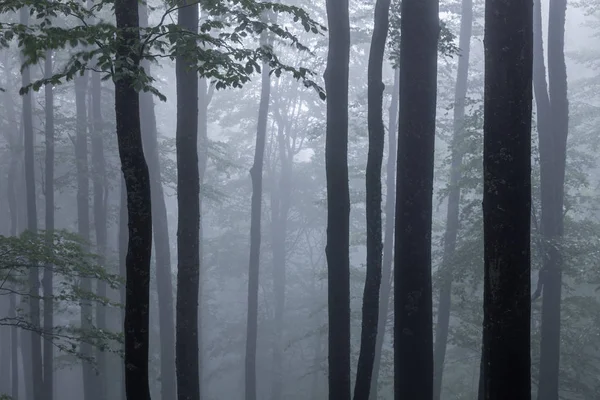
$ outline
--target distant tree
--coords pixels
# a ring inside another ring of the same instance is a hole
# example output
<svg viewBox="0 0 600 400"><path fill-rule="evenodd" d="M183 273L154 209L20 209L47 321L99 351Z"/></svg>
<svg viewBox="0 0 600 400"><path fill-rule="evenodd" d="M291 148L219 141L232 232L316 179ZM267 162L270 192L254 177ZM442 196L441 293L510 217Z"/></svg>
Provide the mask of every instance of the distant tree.
<svg viewBox="0 0 600 400"><path fill-rule="evenodd" d="M543 292L541 332L538 400L559 400L559 378L561 335L561 318L564 222L565 174L567 151L567 139L569 127L569 103L567 93L567 75L564 51L565 20L567 4L566 0L551 0L549 7L548 50L548 86L546 82L542 36L541 5L536 1L535 9L534 52L534 86L538 116L538 124L541 186L541 231L543 243L543 263L540 269L537 296Z"/></svg>
<svg viewBox="0 0 600 400"><path fill-rule="evenodd" d="M398 150L397 169L397 194L395 219L394 304L394 397L429 400L433 397L432 283L431 278L431 245L434 151L436 116L438 42L440 29L439 16L439 2L435 0L403 0L401 7L400 52L399 57L400 81Z"/></svg>
<svg viewBox="0 0 600 400"><path fill-rule="evenodd" d="M484 246L484 306L482 376L480 398L487 400L531 399L531 376L530 335L531 319L530 271L531 160L532 75L533 53L533 8L531 2L487 0L485 11L485 85L484 108L484 183L483 202Z"/></svg>
<svg viewBox="0 0 600 400"><path fill-rule="evenodd" d="M439 400L441 396L445 358L447 346L451 306L451 296L454 256L459 229L459 220L461 189L460 184L464 151L461 144L465 135L465 109L467 98L470 52L473 18L473 0L462 0L459 42L460 56L458 60L457 76L454 95L453 122L453 133L451 147L451 158L446 225L444 234L442 268L443 274L439 298L434 354L434 400Z"/></svg>

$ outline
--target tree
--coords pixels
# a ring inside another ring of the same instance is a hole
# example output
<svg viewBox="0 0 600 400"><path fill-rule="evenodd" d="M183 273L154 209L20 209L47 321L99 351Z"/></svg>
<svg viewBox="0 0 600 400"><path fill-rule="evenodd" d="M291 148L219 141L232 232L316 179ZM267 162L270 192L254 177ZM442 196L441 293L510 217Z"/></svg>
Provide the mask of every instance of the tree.
<svg viewBox="0 0 600 400"><path fill-rule="evenodd" d="M54 161L54 95L51 83L45 86L45 147L46 151L45 170L45 216L46 244L51 252L52 249L54 228ZM43 391L46 400L52 400L54 388L54 345L52 337L49 333L53 332L54 318L53 270L52 265L48 264L44 268L43 279L44 307L44 331L47 336L44 341L43 352L43 376L44 386ZM48 51L46 55L44 71L46 77L52 76L52 51Z"/></svg>
<svg viewBox="0 0 600 400"><path fill-rule="evenodd" d="M23 103L24 160L27 210L27 229L33 233L37 233L38 226L35 182L33 112L32 96L29 92L22 97ZM42 398L43 379L41 337L39 333L30 332L27 336L30 341L29 348L31 365L25 367L25 371L30 371L31 381L27 381L26 387L30 385L33 400L38 400ZM39 278L39 272L38 267L32 267L29 272L30 294L30 299L29 307L31 322L34 327L40 327ZM29 23L29 8L23 7L20 11L20 23L26 27ZM31 73L29 68L23 68L22 73L22 86L28 86L31 81ZM25 56L21 55L23 64Z"/></svg>
<svg viewBox="0 0 600 400"><path fill-rule="evenodd" d="M538 285L543 291L538 400L559 400L559 374L560 356L562 277L563 261L562 252L564 229L565 170L566 165L567 139L569 127L569 103L567 93L567 75L564 52L565 18L567 4L566 0L551 0L549 8L548 53L548 87L546 81L541 33L541 6L537 0L535 10L534 82L538 117L539 149L540 156L541 228L544 259L540 271Z"/></svg>
<svg viewBox="0 0 600 400"><path fill-rule="evenodd" d="M158 300L158 312L160 339L161 398L176 399L177 393L175 363L175 323L173 301L173 291L170 242L167 213L161 176L161 165L159 157L158 136L153 95L148 92L141 92L140 97L140 104L141 126L145 154L147 159L151 181L152 205L156 277ZM140 27L148 27L148 10L146 4L140 3ZM148 60L143 60L141 63L146 75L151 76L151 68Z"/></svg>
<svg viewBox="0 0 600 400"><path fill-rule="evenodd" d="M485 11L485 85L484 108L484 188L483 196L484 234L484 280L483 371L482 395L484 400L517 399L531 399L530 362L530 318L531 314L530 281L531 150L533 31L533 8L531 2L487 0Z"/></svg>
<svg viewBox="0 0 600 400"><path fill-rule="evenodd" d="M385 131L383 120L383 99L384 85L382 79L382 70L389 24L390 0L378 0L375 5L374 29L371 42L368 67L368 122L369 148L366 171L366 217L367 239L367 270L363 297L361 342L354 396L354 400L368 400L370 396L373 368L376 350L380 298L379 294L382 277L382 212L381 208L382 198L381 171L383 159Z"/></svg>
<svg viewBox="0 0 600 400"><path fill-rule="evenodd" d="M139 48L140 44L138 2L134 0L117 0L114 7L117 27L117 39L114 64L116 73L113 78L115 86L115 107L118 145L127 197L128 243L125 265L126 269L125 317L124 323L125 343L125 389L127 400L137 399L150 400L148 377L150 265L152 244L152 224L150 178L143 150L139 109L139 94L134 85L140 62Z"/></svg>
<svg viewBox="0 0 600 400"><path fill-rule="evenodd" d="M394 298L395 323L394 328L394 398L409 397L413 399L432 399L433 393L432 285L431 280L431 242L433 175L436 109L438 39L440 28L438 12L439 4L437 0L403 0L401 7L400 73L399 122L397 172L397 195L395 219Z"/></svg>
<svg viewBox="0 0 600 400"><path fill-rule="evenodd" d="M329 34L329 44L326 69L324 75L327 97L327 118L325 154L327 189L327 235L326 254L328 269L328 316L329 334L328 338L329 382L329 400L348 400L350 396L350 314L349 227L350 199L348 183L348 93L350 41L349 6L347 0L327 0L326 5Z"/></svg>
<svg viewBox="0 0 600 400"><path fill-rule="evenodd" d="M256 354L258 323L258 304L260 257L261 234L262 196L263 169L271 86L270 81L270 70L268 62L263 61L262 69L260 102L259 106L254 161L250 171L252 183L250 243L248 286L248 303L245 364L245 400L256 400L257 396L256 381ZM263 32L261 36L261 42L263 46L267 45L267 32Z"/></svg>
<svg viewBox="0 0 600 400"><path fill-rule="evenodd" d="M460 145L464 136L465 126L465 107L467 91L470 54L470 47L473 19L473 0L462 0L461 13L461 21L459 39L460 58L458 62L457 77L454 95L453 124L453 135L451 147L451 160L447 211L442 264L443 272L438 311L434 353L434 395L433 400L439 400L441 396L444 366L447 344L451 305L451 294L454 257L459 227L459 209L461 193L460 182L463 157L463 151Z"/></svg>
<svg viewBox="0 0 600 400"><path fill-rule="evenodd" d="M187 40L181 47L176 60L177 110L176 147L177 157L177 193L178 215L177 250L178 262L176 320L176 357L177 391L179 400L200 400L198 330L198 307L200 255L199 251L200 207L199 201L200 189L198 163L198 75L195 63L185 52L185 46L196 46L195 36L198 32L199 14L198 4L183 2L178 12L178 25L192 34L188 35L193 41Z"/></svg>

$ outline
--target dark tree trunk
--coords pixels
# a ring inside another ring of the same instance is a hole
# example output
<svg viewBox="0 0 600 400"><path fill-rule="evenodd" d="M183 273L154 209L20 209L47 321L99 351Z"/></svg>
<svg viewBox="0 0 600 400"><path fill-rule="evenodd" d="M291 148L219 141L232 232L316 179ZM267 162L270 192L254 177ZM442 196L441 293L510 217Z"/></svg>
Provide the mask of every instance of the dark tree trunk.
<svg viewBox="0 0 600 400"><path fill-rule="evenodd" d="M200 400L199 368L198 327L199 265L200 193L198 163L198 75L194 63L181 54L177 56L176 65L177 91L177 128L176 132L178 224L177 241L178 270L177 279L176 330L176 367L178 400ZM178 22L181 27L193 33L198 33L199 8L196 4L179 9Z"/></svg>
<svg viewBox="0 0 600 400"><path fill-rule="evenodd" d="M484 173L483 211L484 219L484 311L483 334L483 400L527 400L531 398L530 363L530 320L531 310L530 287L531 125L532 108L533 6L532 1L503 1L487 0L485 11L485 26Z"/></svg>
<svg viewBox="0 0 600 400"><path fill-rule="evenodd" d="M18 351L19 344L18 335L18 330L14 326L11 330L11 375L11 395L12 399L19 399L19 374ZM12 293L9 300L10 302L9 314L9 318L16 318L16 296Z"/></svg>
<svg viewBox="0 0 600 400"><path fill-rule="evenodd" d="M542 269L540 276L543 292L538 400L559 400L559 380L562 272L563 261L562 256L562 239L564 231L563 210L567 139L568 133L569 107L567 92L567 75L564 50L565 16L567 5L566 0L551 0L549 7L548 52L548 91L550 107L540 118L549 114L550 119L539 130L540 173L541 177L541 230L545 249ZM540 34L540 42L535 51L542 51L536 58L542 63L543 71L543 48ZM538 110L544 106L543 93L540 93L541 100L538 104ZM536 101L538 91L536 88Z"/></svg>
<svg viewBox="0 0 600 400"><path fill-rule="evenodd" d="M92 125L92 132L91 143L92 149L93 197L94 201L93 206L95 232L96 236L96 245L100 263L106 267L107 247L107 209L106 200L108 196L108 185L104 149L101 95L101 77L99 72L91 72L92 96L92 107L91 111ZM96 395L99 400L106 399L108 381L107 354L99 348L96 352L97 367L99 374L96 390ZM96 308L96 328L103 330L107 330L106 307L99 304ZM103 298L107 298L107 290L106 283L100 278L97 282L97 295Z"/></svg>
<svg viewBox="0 0 600 400"><path fill-rule="evenodd" d="M119 271L121 278L126 279L127 274L126 261L128 242L128 223L127 200L127 191L125 181L123 177L121 177L120 194L119 217L118 245ZM121 362L121 400L126 400L125 385L125 363ZM126 303L126 289L125 285L121 285L119 293L120 303L125 306ZM121 320L124 325L125 319L125 308L121 308ZM126 349L123 345L123 351Z"/></svg>
<svg viewBox="0 0 600 400"><path fill-rule="evenodd" d="M27 334L31 343L30 356L31 365L24 368L30 368L32 381L25 384L32 385L33 400L40 400L43 396L43 378L42 353L40 329L40 307L39 296L40 292L39 267L30 267L29 276L29 304L30 322L33 330ZM33 128L33 107L31 90L23 96L23 122L24 144L24 158L27 214L27 229L35 234L38 230L35 179L34 133ZM22 87L28 86L31 81L31 73L29 67L22 70ZM29 10L26 6L20 9L20 24L27 25L29 21ZM23 55L20 60L24 63L25 59Z"/></svg>
<svg viewBox="0 0 600 400"><path fill-rule="evenodd" d="M393 240L394 234L394 224L396 189L396 158L397 149L396 142L398 111L399 83L399 70L396 68L394 72L394 83L389 111L388 128L388 156L386 170L386 191L387 189L385 208L385 234L383 246L382 279L379 309L374 365L371 385L370 400L378 400L378 381L382 351L386 330L392 285Z"/></svg>
<svg viewBox="0 0 600 400"><path fill-rule="evenodd" d="M152 244L152 223L150 178L143 150L139 109L139 94L134 87L134 78L122 74L115 77L115 101L116 123L119 152L127 191L128 229L128 248L126 258L126 292L124 329L125 339L125 388L127 400L150 400L150 394L148 378L150 265ZM115 13L118 32L115 58L118 65L128 65L128 60L133 60L133 68L137 70L140 60L136 52L131 50L139 44L138 30L139 25L138 0L116 0L115 5Z"/></svg>
<svg viewBox="0 0 600 400"><path fill-rule="evenodd" d="M45 171L45 217L46 245L51 252L53 245L54 223L54 115L54 106L53 89L51 83L45 86L45 146L46 150ZM44 269L43 278L44 306L44 330L47 336L44 341L43 352L43 356L44 362L43 366L44 386L43 391L46 400L52 400L54 388L54 345L52 336L53 326L53 265L47 264ZM48 78L52 76L52 51L46 52L45 69L45 77Z"/></svg>
<svg viewBox="0 0 600 400"><path fill-rule="evenodd" d="M389 14L390 0L377 0L375 5L374 28L371 43L368 66L368 123L369 147L366 171L366 213L367 247L366 276L363 296L361 341L354 395L354 400L369 400L376 349L379 309L380 289L382 277L382 212L381 208L382 198L381 171L383 159L385 131L383 120L383 96L384 86L382 76L383 61L389 25Z"/></svg>
<svg viewBox="0 0 600 400"><path fill-rule="evenodd" d="M88 75L75 77L76 125L75 151L77 174L77 208L78 234L84 240L86 244L90 242L89 193L88 137L87 130L86 96L88 81ZM93 346L84 340L81 345L83 376L83 387L85 400L95 400L96 393L95 374L93 366L87 359L93 357ZM81 326L84 332L92 330L92 304L87 300L81 300ZM84 277L81 281L81 289L87 293L92 293L92 283L90 278Z"/></svg>
<svg viewBox="0 0 600 400"><path fill-rule="evenodd" d="M462 0L461 23L459 40L460 56L458 63L457 77L454 96L453 135L451 149L451 160L447 212L442 264L442 280L439 301L434 352L434 395L433 400L440 400L441 394L451 308L451 296L454 255L459 227L460 182L463 153L461 143L465 130L464 123L470 54L470 45L473 17L473 7L472 0Z"/></svg>
<svg viewBox="0 0 600 400"><path fill-rule="evenodd" d="M350 38L349 9L348 0L327 0L326 5L329 30L329 45L326 70L324 76L327 95L327 118L325 155L327 188L327 234L326 255L328 267L328 320L329 400L349 400L351 396L350 361L351 344L350 339L349 226L350 203L348 179L348 96Z"/></svg>
<svg viewBox="0 0 600 400"><path fill-rule="evenodd" d="M402 19L401 24L399 121L397 175L397 196L395 217L394 306L395 313L394 334L394 387L395 399L430 400L433 395L433 359L431 251L432 204L436 105L438 40L439 32L439 0L404 0L401 7Z"/></svg>
<svg viewBox="0 0 600 400"><path fill-rule="evenodd" d="M175 326L170 244L167 213L161 177L161 169L158 145L158 135L152 94L148 92L140 94L140 105L141 127L151 181L152 201L156 271L156 280L158 296L158 312L160 339L160 371L161 399L175 399L177 395L175 364ZM148 12L146 4L140 3L140 27L148 26ZM150 63L144 59L141 64L147 75L150 75Z"/></svg>
<svg viewBox="0 0 600 400"><path fill-rule="evenodd" d="M263 62L262 69L262 82L257 126L256 143L253 165L250 170L250 174L252 182L251 215L248 293L248 302L245 365L245 400L257 400L256 367L256 357L258 313L259 270L260 260L262 190L264 156L268 115L270 98L270 70L267 62ZM260 40L262 44L266 44L266 35L264 32Z"/></svg>

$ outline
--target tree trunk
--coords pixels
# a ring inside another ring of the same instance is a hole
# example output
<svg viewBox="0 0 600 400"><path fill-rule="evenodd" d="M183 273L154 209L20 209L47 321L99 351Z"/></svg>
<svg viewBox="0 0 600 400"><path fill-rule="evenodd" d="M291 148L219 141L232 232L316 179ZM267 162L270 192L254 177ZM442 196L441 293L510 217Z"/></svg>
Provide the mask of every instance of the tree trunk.
<svg viewBox="0 0 600 400"><path fill-rule="evenodd" d="M125 181L123 177L121 177L120 194L119 217L118 247L119 265L119 273L122 279L126 279L127 274L126 261L128 242L128 223L127 200L127 191ZM125 370L125 363L121 361L121 400L126 400ZM121 285L119 293L120 303L125 306L126 302L126 285ZM125 319L125 307L121 309L121 320L124 325ZM126 349L123 345L123 351Z"/></svg>
<svg viewBox="0 0 600 400"><path fill-rule="evenodd" d="M88 82L88 74L74 78L75 88L76 114L76 128L75 151L77 174L77 194L78 234L87 245L90 241L89 196L88 138L87 127L86 95ZM84 396L86 400L96 399L95 374L92 363L86 359L93 357L93 346L85 340L81 344L81 352L84 359L82 360ZM84 332L92 330L92 304L84 298L81 302L81 327ZM86 293L92 293L92 283L90 278L84 276L81 280L81 289Z"/></svg>
<svg viewBox="0 0 600 400"><path fill-rule="evenodd" d="M245 363L245 400L257 400L256 367L256 358L258 311L259 272L261 236L261 215L263 170L266 135L270 96L270 71L268 62L262 62L262 82L257 127L256 144L253 164L250 170L252 184L251 213L248 293L247 328ZM261 44L266 44L266 32L261 35Z"/></svg>
<svg viewBox="0 0 600 400"><path fill-rule="evenodd" d="M29 303L30 321L33 330L27 334L31 343L31 366L30 364L32 381L26 385L32 385L33 399L38 400L43 398L43 387L42 354L40 328L40 309L39 296L40 292L39 267L30 267L29 276ZM22 96L23 102L24 163L25 169L25 176L28 230L34 233L38 231L35 179L35 166L32 95L30 90L28 93ZM25 87L31 83L31 73L29 67L22 70L22 86ZM20 24L27 25L29 21L29 10L26 6L20 9ZM22 54L21 59L23 64L26 58Z"/></svg>
<svg viewBox="0 0 600 400"><path fill-rule="evenodd" d="M348 180L348 96L350 37L349 10L348 0L327 0L326 5L329 34L329 45L326 70L324 76L327 95L327 118L325 155L327 188L327 234L326 255L328 267L328 316L329 334L328 339L329 379L329 400L349 400L351 396L350 363L350 321L349 224L350 204Z"/></svg>
<svg viewBox="0 0 600 400"><path fill-rule="evenodd" d="M402 18L401 22L399 120L397 175L397 196L395 217L394 306L395 313L394 334L394 375L395 399L408 397L413 400L430 400L433 396L433 360L431 252L432 203L436 109L437 67L439 24L439 0L403 0L401 8Z"/></svg>
<svg viewBox="0 0 600 400"><path fill-rule="evenodd" d="M454 255L459 227L460 183L462 162L464 153L460 147L465 130L464 124L465 114L465 103L467 94L471 33L472 35L473 9L472 0L462 0L461 24L459 40L460 56L458 63L457 77L454 96L453 135L451 149L451 160L448 201L442 263L442 281L440 291L434 352L434 400L440 400L441 395L451 307L451 296Z"/></svg>
<svg viewBox="0 0 600 400"><path fill-rule="evenodd" d="M398 111L399 83L399 69L394 69L394 83L389 111L388 130L388 156L386 170L386 188L387 192L386 196L385 213L385 234L383 248L382 278L375 355L371 387L370 400L378 400L378 381L382 351L386 330L392 285L393 240L394 234L394 220L395 210L396 188L395 182L396 176L396 158L397 149L396 142Z"/></svg>
<svg viewBox="0 0 600 400"><path fill-rule="evenodd" d="M45 214L46 245L51 252L53 245L54 223L54 114L54 107L53 88L51 84L46 84L45 89L45 145L46 149L45 172ZM53 326L53 299L53 265L47 264L44 269L43 278L44 306L44 330L47 336L44 341L43 352L44 365L43 363L44 396L46 400L52 400L54 389L54 345L52 336ZM48 78L52 76L52 52L47 50L45 62L45 77Z"/></svg>
<svg viewBox="0 0 600 400"><path fill-rule="evenodd" d="M278 182L273 184L271 202L273 269L274 313L274 330L272 375L271 400L278 400L282 398L283 386L283 337L285 302L286 278L286 252L287 222L291 200L291 189L293 162L293 155L288 145L288 139L289 129L286 133L285 117L278 120L278 130L277 139L279 147L280 175Z"/></svg>
<svg viewBox="0 0 600 400"><path fill-rule="evenodd" d="M383 96L384 86L382 76L383 61L389 25L389 14L390 0L376 0L374 16L374 28L371 43L368 66L368 123L369 147L366 171L366 213L367 247L366 276L363 296L361 341L354 395L354 400L368 400L370 395L374 362L375 358L379 312L380 289L382 277L382 212L381 208L382 198L381 171L383 159L385 131L383 120Z"/></svg>
<svg viewBox="0 0 600 400"><path fill-rule="evenodd" d="M483 344L483 399L488 400L527 400L531 398L530 364L530 317L531 313L530 286L531 147L532 85L533 43L532 3L521 1L490 1L486 2L485 25L484 169L483 213L484 217L484 299Z"/></svg>
<svg viewBox="0 0 600 400"><path fill-rule="evenodd" d="M177 250L178 262L176 320L176 367L178 400L200 400L198 328L199 268L200 190L198 164L198 74L194 63L186 58L185 54L179 54L176 61L177 97L177 128L176 132L177 164L177 193L178 215ZM178 22L181 27L195 34L198 30L199 12L198 5L194 4L180 9L178 13Z"/></svg>
<svg viewBox="0 0 600 400"><path fill-rule="evenodd" d="M156 279L158 298L158 314L160 338L160 371L161 399L175 399L177 395L175 364L175 328L170 243L167 214L161 176L161 169L158 145L158 135L152 93L140 93L140 109L142 134L144 138L144 148L148 163L151 181L153 224L155 234L154 238L156 269ZM147 5L140 3L140 26L144 27L148 26L148 14ZM150 63L146 60L142 60L141 64L147 75L150 75Z"/></svg>
<svg viewBox="0 0 600 400"><path fill-rule="evenodd" d="M566 0L550 0L549 12L548 51L548 91L550 103L549 115L551 119L543 127L548 129L539 131L540 172L541 178L541 230L545 248L541 277L543 289L538 399L543 400L559 400L559 378L561 311L562 270L563 263L562 254L562 239L564 232L563 210L564 198L564 189L569 112L569 106L567 94L567 77L564 50L565 16L567 4ZM543 52L535 58L543 61Z"/></svg>
<svg viewBox="0 0 600 400"><path fill-rule="evenodd" d="M108 196L108 185L104 149L101 95L101 77L99 72L91 72L92 94L92 134L91 143L92 149L93 191L93 208L96 239L96 245L100 263L106 268L107 252L107 209L106 200ZM97 366L99 374L96 390L97 398L101 400L106 398L108 380L107 354L101 349L97 349L96 354ZM96 327L101 330L107 330L106 307L99 304L96 308ZM107 290L106 283L100 278L97 282L97 295L103 298L107 298Z"/></svg>
<svg viewBox="0 0 600 400"><path fill-rule="evenodd" d="M127 192L128 228L128 248L126 258L126 293L124 330L125 336L125 388L127 400L150 400L148 365L149 347L149 314L150 268L152 244L152 223L150 178L143 150L139 109L139 94L134 87L134 77L124 74L114 76L116 124L119 152ZM138 0L116 0L115 5L115 13L118 32L115 58L117 64L128 65L128 60L133 60L131 67L136 73L140 60L138 55L132 48L139 44L138 29L139 25Z"/></svg>

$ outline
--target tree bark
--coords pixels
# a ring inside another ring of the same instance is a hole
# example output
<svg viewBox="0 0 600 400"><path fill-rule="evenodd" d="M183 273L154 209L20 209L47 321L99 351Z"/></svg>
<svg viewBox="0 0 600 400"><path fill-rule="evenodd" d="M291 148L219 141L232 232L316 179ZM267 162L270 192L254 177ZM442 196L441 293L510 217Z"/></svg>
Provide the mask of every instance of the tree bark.
<svg viewBox="0 0 600 400"><path fill-rule="evenodd" d="M361 341L354 395L354 400L368 400L370 395L372 380L373 367L375 358L379 312L380 289L382 277L382 212L381 208L382 200L381 170L383 161L385 130L383 119L383 97L384 87L382 75L383 61L389 25L390 0L377 0L375 5L374 26L370 49L368 67L368 123L369 147L366 171L366 214L367 246L366 277L363 296Z"/></svg>
<svg viewBox="0 0 600 400"><path fill-rule="evenodd" d="M541 199L541 228L544 245L544 257L540 277L543 288L543 296L542 311L538 400L559 400L559 379L561 311L562 271L563 262L561 245L564 232L564 189L567 143L569 114L569 106L567 94L567 75L564 51L565 17L567 5L566 0L551 0L549 7L548 53L548 93L550 106L548 111L549 121L541 126L548 130L538 130L539 136ZM543 63L543 48L542 53L535 57ZM541 43L536 44L536 51L543 47ZM541 101L537 107L544 107L541 93Z"/></svg>
<svg viewBox="0 0 600 400"><path fill-rule="evenodd" d="M200 400L199 366L198 329L199 269L200 264L199 247L200 209L199 197L200 193L198 163L198 74L194 63L183 54L178 54L176 61L177 99L177 128L176 132L178 224L177 241L178 270L177 279L176 332L176 367L178 400ZM194 4L179 9L178 22L181 27L195 34L198 32L199 10L198 5Z"/></svg>
<svg viewBox="0 0 600 400"><path fill-rule="evenodd" d="M258 313L259 270L260 262L262 192L263 170L266 135L270 96L270 71L268 62L262 62L261 91L257 125L256 144L253 164L250 170L252 184L251 215L248 295L247 330L245 364L245 400L257 400L256 367L256 357ZM266 32L261 35L261 44L266 44Z"/></svg>
<svg viewBox="0 0 600 400"><path fill-rule="evenodd" d="M454 96L453 135L451 150L451 160L446 225L442 261L442 281L440 290L434 353L434 395L433 400L440 400L441 396L451 308L451 296L454 256L459 228L459 217L461 168L464 152L460 147L464 136L465 103L467 94L470 51L473 17L473 7L472 0L462 0L461 15L461 24L459 40L460 57L458 63L457 77Z"/></svg>
<svg viewBox="0 0 600 400"><path fill-rule="evenodd" d="M141 128L144 141L144 148L147 159L151 182L153 225L155 234L154 236L156 279L158 298L158 314L160 338L160 371L161 399L175 399L177 395L175 364L175 326L170 243L167 212L165 202L161 176L161 168L158 145L158 136L153 98L151 92L140 93ZM148 27L148 14L147 5L140 3L140 27ZM146 60L142 60L141 64L147 75L151 74L150 63Z"/></svg>
<svg viewBox="0 0 600 400"><path fill-rule="evenodd" d="M435 0L403 0L401 7L400 83L397 176L397 196L395 217L394 306L395 313L394 334L394 387L395 399L407 397L414 400L430 400L433 396L433 360L431 252L432 203L436 112L437 68L439 25L439 2Z"/></svg>
<svg viewBox="0 0 600 400"><path fill-rule="evenodd" d="M54 225L54 157L54 99L53 88L50 83L45 86L45 146L46 150L45 171L45 218L46 244L48 251L52 251L53 243ZM43 373L44 387L43 389L45 400L53 400L54 384L54 345L52 336L54 321L53 306L54 302L53 295L53 265L47 264L44 269L43 278L44 308L44 331L47 336L44 341L43 352ZM48 78L52 76L52 51L47 51L45 62L45 77Z"/></svg>
<svg viewBox="0 0 600 400"><path fill-rule="evenodd" d="M40 291L39 266L31 266L29 273L29 302L30 322L33 330L27 334L31 344L31 363L30 367L32 380L25 385L31 385L34 400L43 399L43 372L40 327L40 306L39 297ZM35 165L32 94L30 89L27 94L22 96L23 105L24 158L27 213L27 229L33 233L38 231L35 179ZM31 73L29 67L22 69L22 87L28 86L31 81ZM27 25L29 21L29 7L22 7L20 11L20 24ZM25 57L21 53L21 63L25 63Z"/></svg>
<svg viewBox="0 0 600 400"><path fill-rule="evenodd" d="M127 191L125 181L123 177L121 177L120 194L119 217L118 247L119 267L119 273L121 278L125 280L127 275L126 261L128 242L128 223L127 200ZM125 369L125 363L121 362L121 400L126 400ZM121 285L119 292L120 303L125 306L126 302L126 285ZM121 320L124 325L125 319L125 307L121 308ZM123 345L123 351L126 349Z"/></svg>
<svg viewBox="0 0 600 400"><path fill-rule="evenodd" d="M528 1L502 1L486 0L484 46L485 54L484 135L484 183L483 204L484 226L484 309L483 336L483 398L487 400L527 400L531 398L530 363L530 320L531 310L530 287L531 139L533 40L533 4Z"/></svg>
<svg viewBox="0 0 600 400"><path fill-rule="evenodd" d="M327 117L325 154L327 191L327 234L326 255L328 267L328 318L329 400L349 400L351 396L350 363L350 321L349 224L350 204L348 180L348 93L350 41L349 7L348 0L327 0L326 5L329 34L329 44L326 69L324 76L327 98Z"/></svg>
<svg viewBox="0 0 600 400"><path fill-rule="evenodd" d="M399 68L394 69L394 82L390 107L389 109L388 132L388 156L386 170L386 181L385 230L383 249L382 276L376 344L370 398L372 400L378 399L378 381L382 351L386 330L392 285L393 240L394 234L394 225L396 190L396 158L397 148L396 141L398 115L399 81Z"/></svg>
<svg viewBox="0 0 600 400"><path fill-rule="evenodd" d="M139 109L139 94L134 87L134 77L126 74L119 74L114 77L116 123L119 153L127 192L128 244L126 259L126 293L124 329L125 337L125 391L128 400L150 400L150 394L148 378L149 335L149 313L150 269L152 242L152 223L150 177L143 151ZM138 54L134 50L139 43L138 29L139 25L138 0L116 0L115 5L115 14L118 31L115 62L123 68L133 68L136 73L140 62ZM133 65L128 64L128 60L133 60Z"/></svg>

